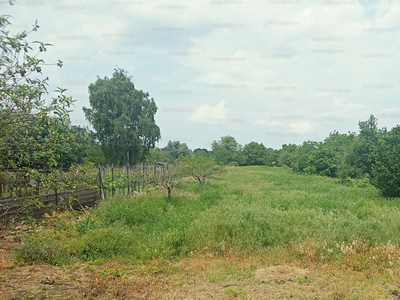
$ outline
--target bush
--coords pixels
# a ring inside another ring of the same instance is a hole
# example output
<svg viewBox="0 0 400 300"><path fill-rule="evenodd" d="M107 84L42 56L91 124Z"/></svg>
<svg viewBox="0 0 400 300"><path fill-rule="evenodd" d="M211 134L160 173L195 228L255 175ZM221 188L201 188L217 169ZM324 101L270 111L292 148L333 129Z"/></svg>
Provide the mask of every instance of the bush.
<svg viewBox="0 0 400 300"><path fill-rule="evenodd" d="M63 241L59 241L51 237L44 235L39 235L35 234L25 239L24 244L16 250L16 258L28 262L44 262L49 263L55 265L62 265L70 263L71 257L70 252Z"/></svg>
<svg viewBox="0 0 400 300"><path fill-rule="evenodd" d="M383 136L379 141L373 153L375 159L375 163L372 168L372 183L380 190L382 195L389 198L400 197L400 163L399 159L400 155L400 125L383 135Z"/></svg>

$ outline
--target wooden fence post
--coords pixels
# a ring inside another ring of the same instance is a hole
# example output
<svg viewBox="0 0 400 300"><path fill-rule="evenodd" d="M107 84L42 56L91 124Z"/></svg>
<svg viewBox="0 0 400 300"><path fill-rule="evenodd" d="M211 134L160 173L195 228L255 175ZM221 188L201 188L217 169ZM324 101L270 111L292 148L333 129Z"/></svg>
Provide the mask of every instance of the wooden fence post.
<svg viewBox="0 0 400 300"><path fill-rule="evenodd" d="M114 181L114 166L112 163L111 170L111 180L112 196L116 195L115 194Z"/></svg>
<svg viewBox="0 0 400 300"><path fill-rule="evenodd" d="M99 181L101 200L105 200L106 198L106 192L103 185L104 180L105 176L104 168L99 164Z"/></svg>
<svg viewBox="0 0 400 300"><path fill-rule="evenodd" d="M129 165L127 165L126 169L127 167L127 195L130 195L130 185L129 170Z"/></svg>

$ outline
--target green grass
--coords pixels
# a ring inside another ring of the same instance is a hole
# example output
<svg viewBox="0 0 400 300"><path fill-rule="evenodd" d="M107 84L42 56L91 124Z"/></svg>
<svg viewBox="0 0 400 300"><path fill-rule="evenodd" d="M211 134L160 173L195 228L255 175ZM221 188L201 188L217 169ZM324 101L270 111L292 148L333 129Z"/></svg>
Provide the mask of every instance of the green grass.
<svg viewBox="0 0 400 300"><path fill-rule="evenodd" d="M224 174L214 177L201 188L196 181L185 181L173 192L171 204L166 202L166 195L154 192L146 196L134 197L119 196L104 202L97 209L91 210L89 215L82 216L75 225L55 230L44 230L25 239L25 243L17 252L17 257L26 261L44 261L56 264L63 264L79 260L94 262L112 260L144 261L155 258L168 259L178 258L193 254L212 253L213 255L261 253L279 247L293 247L307 240L311 240L322 245L315 251L326 256L328 247L333 250L329 252L332 257L340 256L340 244L349 244L356 240L363 241L369 247L389 243L400 244L400 200L387 200L378 196L377 191L372 186L360 187L339 184L337 180L325 177L297 175L285 168L255 167L232 167Z"/></svg>

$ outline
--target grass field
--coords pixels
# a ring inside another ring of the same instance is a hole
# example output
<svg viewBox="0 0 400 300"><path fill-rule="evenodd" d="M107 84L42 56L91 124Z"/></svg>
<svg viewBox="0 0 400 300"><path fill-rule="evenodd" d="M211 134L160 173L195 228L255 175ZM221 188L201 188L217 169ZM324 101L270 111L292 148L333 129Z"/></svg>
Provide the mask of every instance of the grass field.
<svg viewBox="0 0 400 300"><path fill-rule="evenodd" d="M171 203L167 203L165 191L152 190L139 197L117 197L107 200L87 214L74 218L52 218L43 229L24 238L24 242L16 251L16 260L28 263L47 263L69 267L80 264L103 267L110 264L129 265L130 269L118 267L102 269L102 275L119 277L139 268L145 274L154 272L155 268L175 279L174 284L180 288L190 286L190 278L196 278L204 283L242 282L243 286L237 285L225 287L219 298L235 299L397 299L400 267L400 200L388 200L380 197L374 187L360 182L351 182L344 185L334 179L322 177L298 175L285 168L255 167L230 167L222 174L216 175L201 188L194 180L186 180L173 191ZM284 290L270 295L251 293L251 287L259 287L261 283L281 285ZM286 272L268 268L268 275L259 275L268 267L283 267ZM186 273L187 263L191 265L194 273L190 276ZM180 294L167 299L185 299ZM287 277L279 279L283 273L295 275ZM293 284L289 288L281 284ZM329 282L321 283L322 277Z"/></svg>

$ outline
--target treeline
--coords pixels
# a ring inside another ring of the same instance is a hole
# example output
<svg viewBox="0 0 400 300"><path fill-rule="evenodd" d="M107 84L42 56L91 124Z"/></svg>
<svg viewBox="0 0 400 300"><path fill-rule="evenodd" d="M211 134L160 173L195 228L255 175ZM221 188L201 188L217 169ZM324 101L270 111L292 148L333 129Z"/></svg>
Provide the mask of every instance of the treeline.
<svg viewBox="0 0 400 300"><path fill-rule="evenodd" d="M115 69L111 77L99 78L89 85L89 108L83 107L85 115L93 130L71 124L69 114L75 100L65 95L66 89L57 88L55 96L46 99L49 77L44 78L41 67L47 63L39 56L46 51L50 44L35 41L36 50L27 41L28 35L39 28L36 22L30 32L23 31L15 35L10 35L9 30L10 23L7 16L0 16L0 46L2 50L0 74L0 169L43 169L68 168L73 165L94 164L132 165L144 162L166 162L171 163L183 157L206 157L208 162L213 161L220 165L249 165L288 166L298 173L319 175L340 178L342 183L355 179L370 182L379 188L385 197L400 197L400 127L398 126L389 131L384 128L378 129L376 117L372 116L366 121L359 122L359 133L342 134L336 131L332 133L322 142L306 141L302 145L286 144L277 150L266 147L263 143L251 142L242 146L231 136L225 136L211 143L211 150L201 148L190 150L186 144L178 141L171 141L163 148L154 147L161 137L160 128L156 125L154 117L158 109L155 102L148 93L136 88L127 72L122 69ZM59 60L55 65L62 68L63 62Z"/></svg>
<svg viewBox="0 0 400 300"><path fill-rule="evenodd" d="M232 136L225 136L211 144L212 150L195 149L192 153L185 143L181 144L177 141L171 142L171 140L165 148L153 150L160 159L169 160L179 158L180 156L201 155L212 157L218 164L243 166L250 165L283 166L292 168L294 172L309 175L320 175L339 179L342 184L354 183L361 185L371 183L379 189L382 195L389 198L400 197L400 125L390 130L378 127L378 121L372 114L368 120L359 122L359 133L349 132L344 134L334 131L323 142L311 141L305 141L301 145L291 144L284 144L281 149L268 148L261 143L251 142L242 147Z"/></svg>
<svg viewBox="0 0 400 300"><path fill-rule="evenodd" d="M293 145L284 146L279 157L279 161L283 164L293 168L295 172L306 174L315 174L337 178L343 183L356 179L361 179L374 185L380 190L383 196L388 197L400 197L400 125L388 130L385 128L378 128L377 120L372 114L368 120L359 122L359 134L353 133L341 134L336 131L332 133L322 142L318 142L308 141L299 146Z"/></svg>
<svg viewBox="0 0 400 300"><path fill-rule="evenodd" d="M254 165L277 166L285 166L291 168L297 173L326 176L340 179L341 183L350 183L354 180L360 184L365 183L371 183L378 187L384 197L400 197L400 125L388 131L384 128L378 128L377 120L372 114L368 120L359 122L359 133L351 132L346 133L332 132L323 142L305 141L301 145L291 144L284 144L281 149L274 149L266 147L263 143L251 142L242 146L231 136L224 136L211 144L211 150L203 148L189 149L188 145L179 141L169 141L165 147L161 148L154 147L149 149L148 153L142 158L141 162L163 162L172 163L184 157L205 157L219 165L243 166ZM115 162L111 159L107 159L107 155L98 139L95 131L91 131L88 127L82 127L60 122L54 122L52 126L53 135L58 136L58 141L55 145L51 155L38 155L38 150L33 147L27 148L24 156L10 155L2 155L0 165L5 165L22 167L39 168L49 164L48 160L53 158L55 165L65 168L75 165L92 164L111 164ZM36 136L32 131L30 139L35 141L46 140L46 132L38 132Z"/></svg>

